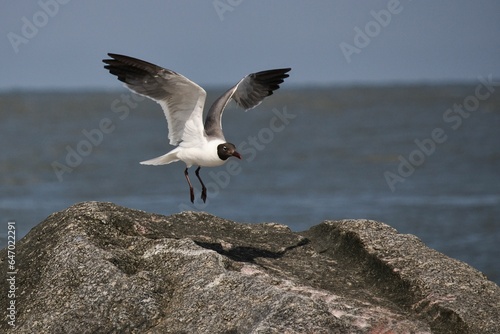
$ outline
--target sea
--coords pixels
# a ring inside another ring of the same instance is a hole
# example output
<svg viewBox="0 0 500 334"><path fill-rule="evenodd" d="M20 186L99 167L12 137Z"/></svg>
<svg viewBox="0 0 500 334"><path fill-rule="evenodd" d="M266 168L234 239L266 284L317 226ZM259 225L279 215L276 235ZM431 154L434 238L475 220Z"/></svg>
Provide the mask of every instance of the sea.
<svg viewBox="0 0 500 334"><path fill-rule="evenodd" d="M200 198L200 187L193 167L190 173L196 196L195 204L190 203L183 162L160 166L146 166L138 163L164 154L170 150L167 124L159 105L125 90L45 91L0 91L0 220L0 248L6 247L9 226L14 225L17 241L51 214L83 201L105 201L136 209L167 215L187 210L201 211L243 223L275 222L289 226L293 231L303 231L326 220L367 219L383 222L403 233L415 235L430 247L473 266L498 284L500 280L500 86L489 77L481 77L475 82L459 83L310 86L282 88L254 109L246 112L231 103L224 113L223 126L227 141L236 144L243 159L231 158L226 165L215 168L202 168L200 174L208 189L208 198L205 204ZM211 104L224 90L214 87L208 90L207 105Z"/></svg>

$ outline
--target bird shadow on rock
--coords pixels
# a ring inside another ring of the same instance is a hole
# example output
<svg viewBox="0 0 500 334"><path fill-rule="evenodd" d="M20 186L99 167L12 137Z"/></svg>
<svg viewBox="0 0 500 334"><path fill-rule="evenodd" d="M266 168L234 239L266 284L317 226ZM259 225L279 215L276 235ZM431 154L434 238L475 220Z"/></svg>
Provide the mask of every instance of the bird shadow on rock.
<svg viewBox="0 0 500 334"><path fill-rule="evenodd" d="M214 243L199 241L194 241L197 245L204 248L213 250L220 254L229 258L234 261L240 262L244 262L255 263L255 258L268 258L275 259L280 258L287 252L295 248L303 246L309 243L311 241L305 237L296 244L287 247L282 250L278 251L271 251L264 249L254 247L244 246L239 246L233 247L229 249L224 249L221 243Z"/></svg>

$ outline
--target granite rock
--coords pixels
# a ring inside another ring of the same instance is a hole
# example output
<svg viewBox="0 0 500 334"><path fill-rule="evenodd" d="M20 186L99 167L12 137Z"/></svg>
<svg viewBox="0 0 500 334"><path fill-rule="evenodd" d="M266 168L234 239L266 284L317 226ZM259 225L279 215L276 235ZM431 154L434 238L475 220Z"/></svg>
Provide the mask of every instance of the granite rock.
<svg viewBox="0 0 500 334"><path fill-rule="evenodd" d="M165 216L124 208L111 203L85 202L53 214L18 241L16 249L16 305L15 330L10 326L6 315L0 325L0 331L18 333L461 333L500 333L500 288L475 269L427 247L415 236L401 234L386 224L368 220L326 221L304 232L293 232L286 226L274 223L241 224L203 213L187 212ZM7 253L5 249L1 252L2 267L6 269ZM4 311L9 302L5 292L0 297ZM5 279L0 282L2 292L9 289L9 282Z"/></svg>

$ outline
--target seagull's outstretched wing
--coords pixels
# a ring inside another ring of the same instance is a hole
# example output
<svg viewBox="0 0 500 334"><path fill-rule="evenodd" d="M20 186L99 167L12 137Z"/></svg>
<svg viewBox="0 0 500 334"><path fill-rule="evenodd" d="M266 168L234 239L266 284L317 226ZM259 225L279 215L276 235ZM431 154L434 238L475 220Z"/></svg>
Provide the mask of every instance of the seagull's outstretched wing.
<svg viewBox="0 0 500 334"><path fill-rule="evenodd" d="M246 76L214 102L209 111L205 123L205 130L207 135L223 138L221 120L223 112L228 103L231 99L235 100L238 105L246 110L254 108L262 102L264 98L273 94L273 91L279 89L279 84L283 83L284 79L290 76L286 73L292 69L290 68L268 70L250 74Z"/></svg>
<svg viewBox="0 0 500 334"><path fill-rule="evenodd" d="M177 145L182 141L187 146L206 140L203 125L203 111L206 95L205 90L187 78L175 72L141 60L127 56L109 53L110 59L103 60L110 73L118 77L120 81L124 82L126 87L134 92L147 97L160 104L165 114L168 124L170 144Z"/></svg>

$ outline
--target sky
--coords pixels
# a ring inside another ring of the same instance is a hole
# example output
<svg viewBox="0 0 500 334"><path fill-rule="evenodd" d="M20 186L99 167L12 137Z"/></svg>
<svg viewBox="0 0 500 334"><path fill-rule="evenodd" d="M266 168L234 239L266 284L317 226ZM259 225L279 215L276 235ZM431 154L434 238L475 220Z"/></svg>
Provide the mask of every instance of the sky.
<svg viewBox="0 0 500 334"><path fill-rule="evenodd" d="M123 0L104 1L50 0L28 1L2 0L0 15L0 60L0 91L24 89L115 89L120 87L115 78L105 71L101 61L108 52L125 54L149 61L182 74L202 85L232 85L248 73L277 67L292 67L289 85L375 84L406 83L433 83L463 81L475 82L479 76L500 77L500 1L431 0L287 1L240 0L168 1L162 0L135 1Z"/></svg>

